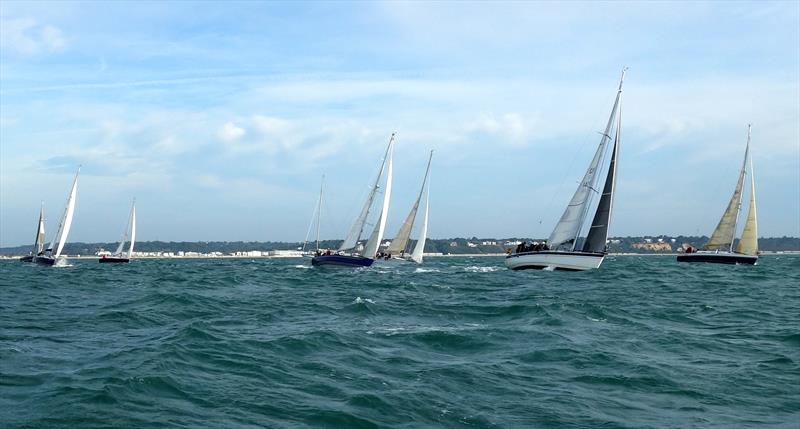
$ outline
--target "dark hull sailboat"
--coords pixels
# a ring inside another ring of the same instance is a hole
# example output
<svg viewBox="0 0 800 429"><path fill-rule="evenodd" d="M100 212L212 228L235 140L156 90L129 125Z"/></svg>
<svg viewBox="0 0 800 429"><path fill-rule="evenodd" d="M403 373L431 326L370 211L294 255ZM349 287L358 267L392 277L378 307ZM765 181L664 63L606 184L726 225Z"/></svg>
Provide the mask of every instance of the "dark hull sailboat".
<svg viewBox="0 0 800 429"><path fill-rule="evenodd" d="M127 263L130 261L128 258L114 257L104 257L99 259L99 263Z"/></svg>
<svg viewBox="0 0 800 429"><path fill-rule="evenodd" d="M690 253L677 256L677 262L702 263L711 263L735 265L755 265L758 260L758 256L740 254L729 252L699 252L695 253Z"/></svg>
<svg viewBox="0 0 800 429"><path fill-rule="evenodd" d="M339 266L368 267L372 265L374 261L374 259L361 256L341 255L331 254L333 255L322 255L313 257L311 262L313 266L325 266L323 265Z"/></svg>
<svg viewBox="0 0 800 429"><path fill-rule="evenodd" d="M24 256L19 259L20 262L33 262L33 260L34 256L30 255L26 256Z"/></svg>
<svg viewBox="0 0 800 429"><path fill-rule="evenodd" d="M325 254L314 256L311 261L313 266L370 267L373 263L382 240L387 216L392 185L392 163L395 134L393 132L388 145L378 175L365 202L363 209L351 228L350 232L339 248L337 253L326 252ZM381 179L385 174L385 185L383 189L383 200L379 216L375 223L374 228L363 250L356 250L359 241L367 221L374 199L381 188L380 183Z"/></svg>
<svg viewBox="0 0 800 429"><path fill-rule="evenodd" d="M47 249L33 257L32 261L37 264L45 266L54 266L63 264L67 261L62 255L62 251L66 242L73 218L76 198L78 176L80 171L80 167L76 173L73 182L67 201L64 214L54 237ZM43 225L40 225L43 234Z"/></svg>
<svg viewBox="0 0 800 429"><path fill-rule="evenodd" d="M45 266L51 266L55 265L58 259L52 257L42 256L36 256L32 258L32 261L37 264Z"/></svg>
<svg viewBox="0 0 800 429"><path fill-rule="evenodd" d="M757 223L755 188L752 160L749 151L749 147L751 136L751 126L748 125L747 143L743 162L735 189L727 207L709 240L704 246L704 250L687 253L677 256L677 262L702 263L712 263L734 265L756 265L758 260ZM747 217L740 240L734 248L734 243L738 219L741 209L744 183L749 159L750 163L750 199Z"/></svg>

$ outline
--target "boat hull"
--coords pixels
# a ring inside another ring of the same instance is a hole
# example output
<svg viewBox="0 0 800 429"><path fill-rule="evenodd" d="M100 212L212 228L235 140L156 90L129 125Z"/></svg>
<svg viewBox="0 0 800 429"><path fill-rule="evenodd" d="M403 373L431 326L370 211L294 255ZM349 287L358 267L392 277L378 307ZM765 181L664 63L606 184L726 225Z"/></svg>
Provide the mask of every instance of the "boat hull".
<svg viewBox="0 0 800 429"><path fill-rule="evenodd" d="M514 253L507 256L505 262L506 266L513 270L537 269L581 271L599 268L605 256L605 253L581 252L541 251Z"/></svg>
<svg viewBox="0 0 800 429"><path fill-rule="evenodd" d="M735 265L735 264L744 265L756 265L759 256L741 254L726 252L696 252L677 256L677 262L702 263L711 263Z"/></svg>
<svg viewBox="0 0 800 429"><path fill-rule="evenodd" d="M362 267L368 267L372 265L375 260L361 256L341 255L322 255L313 257L311 262L313 266L326 266L324 265L337 266Z"/></svg>
<svg viewBox="0 0 800 429"><path fill-rule="evenodd" d="M55 265L58 260L54 258L50 257L42 256L36 256L34 257L33 258L33 262L37 264L47 266L51 266Z"/></svg>
<svg viewBox="0 0 800 429"><path fill-rule="evenodd" d="M126 258L106 257L107 258L102 258L98 259L99 263L128 263L130 259Z"/></svg>
<svg viewBox="0 0 800 429"><path fill-rule="evenodd" d="M33 262L33 260L34 256L30 255L26 256L24 256L19 259L20 262Z"/></svg>

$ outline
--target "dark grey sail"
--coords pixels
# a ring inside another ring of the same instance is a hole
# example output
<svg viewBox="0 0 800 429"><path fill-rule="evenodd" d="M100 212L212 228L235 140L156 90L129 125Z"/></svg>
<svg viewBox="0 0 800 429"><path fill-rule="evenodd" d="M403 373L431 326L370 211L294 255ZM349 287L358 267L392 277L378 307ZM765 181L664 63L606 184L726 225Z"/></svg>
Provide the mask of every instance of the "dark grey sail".
<svg viewBox="0 0 800 429"><path fill-rule="evenodd" d="M601 197L582 250L585 252L604 252L605 250L613 199L613 194L615 186L616 160L618 149L619 136L616 134L607 176Z"/></svg>

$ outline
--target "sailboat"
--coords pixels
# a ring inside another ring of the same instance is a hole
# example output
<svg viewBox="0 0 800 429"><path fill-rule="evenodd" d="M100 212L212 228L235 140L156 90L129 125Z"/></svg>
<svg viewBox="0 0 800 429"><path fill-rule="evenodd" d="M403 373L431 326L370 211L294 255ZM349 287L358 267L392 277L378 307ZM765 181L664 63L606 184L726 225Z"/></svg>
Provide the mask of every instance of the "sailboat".
<svg viewBox="0 0 800 429"><path fill-rule="evenodd" d="M307 232L302 248L301 253L304 257L307 256L306 251L306 247L308 243L308 238L312 228L316 224L316 243L315 254L318 255L320 254L319 238L320 232L321 212L323 199L323 194L325 177L323 174L322 178L318 200L314 211L312 214L312 219Z"/></svg>
<svg viewBox="0 0 800 429"><path fill-rule="evenodd" d="M728 205L711 237L702 250L694 251L690 248L687 252L677 257L678 262L700 262L730 264L739 264L756 265L758 257L757 220L754 175L752 161L752 157L749 152L751 133L751 127L748 123L747 141L744 159L736 186ZM750 198L747 219L740 239L734 250L735 234L743 196L743 187L749 158L750 170Z"/></svg>
<svg viewBox="0 0 800 429"><path fill-rule="evenodd" d="M58 229L48 248L33 257L33 262L38 264L51 266L65 259L60 255L66 242L73 218L76 196L78 175L80 171L80 166L75 175L71 189L67 200L64 214L61 219Z"/></svg>
<svg viewBox="0 0 800 429"><path fill-rule="evenodd" d="M377 178L371 188L361 213L355 221L348 235L336 253L328 251L323 254L319 254L312 258L312 265L317 266L327 265L350 266L371 266L375 259L380 244L383 237L389 205L392 183L392 162L395 133L390 138ZM380 185L381 179L385 175L385 185L383 189L383 200L380 213L369 238L361 253L357 252L357 247L364 231L375 198L381 189Z"/></svg>
<svg viewBox="0 0 800 429"><path fill-rule="evenodd" d="M422 263L423 254L426 241L427 234L429 203L429 192L428 179L430 171L431 161L433 154L433 150L431 150L428 161L426 171L418 197L395 238L390 244L386 252L391 260L409 260L418 263ZM419 231L416 244L411 254L406 257L406 251L409 244L413 226L422 200L423 194L425 195L423 217L422 225Z"/></svg>
<svg viewBox="0 0 800 429"><path fill-rule="evenodd" d="M586 270L599 268L606 254L606 244L615 190L617 163L620 143L621 123L621 98L623 81L627 67L622 72L616 97L606 127L594 156L583 178L546 244L529 247L521 245L506 257L506 266L512 270L533 269ZM597 192L595 186L602 162L610 142L613 142L606 180L587 235L580 248L577 247L582 227L589 212L592 195Z"/></svg>
<svg viewBox="0 0 800 429"><path fill-rule="evenodd" d="M43 218L43 202L40 208L40 214L37 229L36 237L35 242L32 253L30 255L20 258L20 262L33 262L34 256L42 254L44 249L45 241L44 216Z"/></svg>
<svg viewBox="0 0 800 429"><path fill-rule="evenodd" d="M131 259L135 242L136 225L135 198L131 207L127 225L126 225L121 239L116 251L109 256L104 256L99 259L99 263L128 263ZM130 242L127 252L123 253L124 245L129 241Z"/></svg>

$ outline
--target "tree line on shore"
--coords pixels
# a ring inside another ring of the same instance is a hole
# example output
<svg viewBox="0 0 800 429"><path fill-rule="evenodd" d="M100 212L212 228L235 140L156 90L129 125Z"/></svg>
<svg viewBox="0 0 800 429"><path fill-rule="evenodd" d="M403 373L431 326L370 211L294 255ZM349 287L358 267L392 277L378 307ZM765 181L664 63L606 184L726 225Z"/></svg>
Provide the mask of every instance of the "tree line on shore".
<svg viewBox="0 0 800 429"><path fill-rule="evenodd" d="M186 242L145 241L136 243L135 252L194 252L203 253L220 252L224 254L247 251L296 250L303 247L302 242L240 241L208 241ZM609 239L608 251L614 253L636 253L651 254L677 252L683 244L689 244L695 247L701 247L709 238L705 236L665 236L613 237ZM514 248L519 241L541 241L545 239L519 238L507 238L503 239L470 237L472 238L427 239L425 253L460 254L482 254L505 253L508 248ZM779 237L759 238L759 250L764 251L800 251L800 237ZM91 255L103 249L107 250L116 248L117 243L90 243L74 242L66 244L64 253L71 255ZM30 253L31 245L0 248L0 255L22 255ZM335 249L341 244L341 240L324 240L320 242L320 248ZM313 250L315 246L313 242L306 245L306 250ZM413 248L413 241L408 247Z"/></svg>

